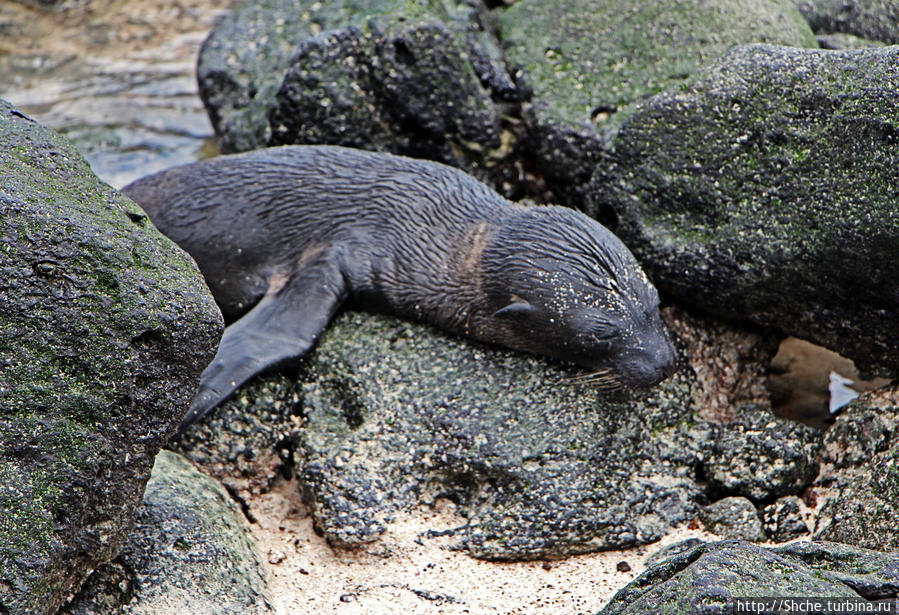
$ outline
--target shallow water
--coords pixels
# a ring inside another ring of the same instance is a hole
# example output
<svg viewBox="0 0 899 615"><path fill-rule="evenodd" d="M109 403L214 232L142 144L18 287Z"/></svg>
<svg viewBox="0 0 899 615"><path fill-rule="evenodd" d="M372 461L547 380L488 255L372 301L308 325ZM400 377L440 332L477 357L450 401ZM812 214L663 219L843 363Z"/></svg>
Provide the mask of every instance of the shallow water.
<svg viewBox="0 0 899 615"><path fill-rule="evenodd" d="M99 177L118 188L144 174L216 154L212 128L196 90L195 65L200 45L218 17L233 3L229 0L189 0L152 3L133 1L93 0L67 10L40 10L6 0L0 0L0 95L38 121L66 135L86 157Z"/></svg>

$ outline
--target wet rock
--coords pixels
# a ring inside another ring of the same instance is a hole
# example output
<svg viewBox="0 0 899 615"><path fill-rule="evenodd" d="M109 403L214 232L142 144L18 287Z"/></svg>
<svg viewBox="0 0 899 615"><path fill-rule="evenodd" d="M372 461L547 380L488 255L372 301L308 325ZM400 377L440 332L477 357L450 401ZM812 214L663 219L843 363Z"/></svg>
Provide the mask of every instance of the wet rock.
<svg viewBox="0 0 899 615"><path fill-rule="evenodd" d="M894 69L899 59L899 47L834 52L758 45L738 47L684 88L652 97L622 128L615 140L616 165L609 173L617 179L595 187L620 217L617 231L630 246L657 285L679 301L725 318L742 319L814 342L854 360L860 370L888 375L899 372L899 284L891 266L899 257L899 219L895 214L895 187L899 181L899 167L894 163L899 121L899 76Z"/></svg>
<svg viewBox="0 0 899 615"><path fill-rule="evenodd" d="M886 554L835 543L821 542L799 542L768 549L738 540L703 544L689 551L651 567L613 597L599 615L655 615L671 613L689 613L699 615L716 615L734 612L734 599L741 597L837 597L875 599L895 598L899 593L899 554Z"/></svg>
<svg viewBox="0 0 899 615"><path fill-rule="evenodd" d="M245 502L252 496L269 491L276 477L289 475L293 469L293 457L302 427L302 408L300 404L300 386L296 381L296 374L288 372L254 380L221 405L200 424L195 425L177 440L169 444L169 448L180 453L225 485L233 496Z"/></svg>
<svg viewBox="0 0 899 615"><path fill-rule="evenodd" d="M61 137L35 123L7 103L0 100L0 409L0 611L7 613L51 614L92 569L115 555L133 521L156 453L174 431L190 400L200 373L213 355L221 330L221 318L192 260L153 228L145 214L133 203L98 180L78 153Z"/></svg>
<svg viewBox="0 0 899 615"><path fill-rule="evenodd" d="M524 111L537 163L564 204L597 212L598 198L588 187L595 173L608 164L609 143L623 120L632 113L634 103L681 84L698 68L716 59L735 44L757 42L817 47L812 32L792 3L786 0L716 1L713 10L703 1L649 2L574 0L547 2L543 0L520 0L500 14L502 39L510 71L531 97Z"/></svg>
<svg viewBox="0 0 899 615"><path fill-rule="evenodd" d="M815 478L819 469L816 456L820 446L820 432L808 426L777 418L765 407L746 405L733 421L725 425L710 424L705 427L707 431L704 470L712 487L724 493L744 496L757 501L799 492Z"/></svg>
<svg viewBox="0 0 899 615"><path fill-rule="evenodd" d="M899 535L895 532L899 522L899 418L899 387L893 386L861 396L849 404L825 436L824 465L815 487L821 507L814 536L881 550L899 550Z"/></svg>
<svg viewBox="0 0 899 615"><path fill-rule="evenodd" d="M275 612L269 602L261 559L249 537L239 509L221 485L196 470L181 456L164 450L157 457L135 528L126 541L119 556L93 573L82 590L62 612L66 615L85 615L199 613L254 615Z"/></svg>
<svg viewBox="0 0 899 615"><path fill-rule="evenodd" d="M817 432L763 414L754 401L738 402L734 426L701 418L699 405L710 397L698 383L718 381L713 367L700 379L687 367L647 397L610 393L569 381L573 368L448 336L430 328L380 316L346 313L330 325L319 346L300 368L299 401L291 413L302 412L304 426L297 432L296 469L317 526L334 545L355 546L379 539L396 512L443 497L456 501L469 522L455 533L459 544L475 556L488 559L532 559L649 543L695 517L708 489L722 491L724 480L710 485L704 477L720 475L719 466L747 463L733 489L769 498L802 486L797 469L813 467ZM712 346L713 334L698 335L691 320L678 327L682 349ZM736 334L719 341L719 354L727 357ZM745 383L744 397L758 385ZM260 403L255 409L274 416ZM250 386L264 386L265 377Z"/></svg>
<svg viewBox="0 0 899 615"><path fill-rule="evenodd" d="M795 496L786 496L763 508L762 513L763 524L765 532L771 540L778 543L789 541L809 533L809 529L803 518L801 500Z"/></svg>
<svg viewBox="0 0 899 615"><path fill-rule="evenodd" d="M816 36L817 41L822 49L840 50L843 49L853 49L885 46L887 44L880 42L858 37L850 34L840 33L835 33L831 34L820 34Z"/></svg>
<svg viewBox="0 0 899 615"><path fill-rule="evenodd" d="M795 4L816 33L845 33L890 44L899 44L899 3L894 0L794 0Z"/></svg>
<svg viewBox="0 0 899 615"><path fill-rule="evenodd" d="M504 68L498 44L488 26L485 7L477 0L408 3L397 0L366 0L359 2L312 2L308 0L255 0L227 16L204 43L198 69L200 91L225 151L242 151L267 145L323 143L386 151L437 160L458 166L484 179L490 179L490 167L507 154L500 121L501 111L493 99L515 98L514 87Z"/></svg>
<svg viewBox="0 0 899 615"><path fill-rule="evenodd" d="M673 558L691 550L698 545L706 543L698 538L690 538L664 547L653 553L647 558L645 564L647 568L654 566L667 560Z"/></svg>
<svg viewBox="0 0 899 615"><path fill-rule="evenodd" d="M727 497L700 509L699 518L709 531L723 538L749 541L754 542L764 541L766 538L758 512L754 504L746 498L740 497Z"/></svg>

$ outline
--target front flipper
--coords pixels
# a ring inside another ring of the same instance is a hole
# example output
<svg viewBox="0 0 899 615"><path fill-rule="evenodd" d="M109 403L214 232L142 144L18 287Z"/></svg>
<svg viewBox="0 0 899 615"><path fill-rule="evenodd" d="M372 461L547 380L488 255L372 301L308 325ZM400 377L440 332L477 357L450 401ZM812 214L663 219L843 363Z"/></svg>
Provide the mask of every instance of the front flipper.
<svg viewBox="0 0 899 615"><path fill-rule="evenodd" d="M346 285L335 248L327 248L305 262L288 278L272 276L267 293L259 303L241 318L225 329L216 356L202 374L197 392L188 411L178 429L182 433L225 399L244 382L265 369L292 359L298 359L314 345L346 296Z"/></svg>

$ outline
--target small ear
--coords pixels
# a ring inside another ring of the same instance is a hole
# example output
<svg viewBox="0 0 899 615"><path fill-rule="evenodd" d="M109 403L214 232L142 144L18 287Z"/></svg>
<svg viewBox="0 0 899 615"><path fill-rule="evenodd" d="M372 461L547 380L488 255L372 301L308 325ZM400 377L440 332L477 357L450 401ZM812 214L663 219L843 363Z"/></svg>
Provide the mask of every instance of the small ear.
<svg viewBox="0 0 899 615"><path fill-rule="evenodd" d="M513 316L533 314L537 311L531 304L523 300L519 300L504 307L494 313L492 317L503 318Z"/></svg>

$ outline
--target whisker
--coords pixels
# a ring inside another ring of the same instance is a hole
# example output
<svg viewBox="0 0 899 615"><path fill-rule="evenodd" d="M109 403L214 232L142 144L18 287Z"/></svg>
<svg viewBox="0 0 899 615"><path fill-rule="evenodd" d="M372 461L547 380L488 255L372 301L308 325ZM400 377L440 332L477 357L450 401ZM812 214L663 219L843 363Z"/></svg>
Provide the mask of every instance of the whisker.
<svg viewBox="0 0 899 615"><path fill-rule="evenodd" d="M599 378L612 377L611 371L607 369L598 370L599 371L585 373L561 378L561 382L578 382L587 380L591 380Z"/></svg>
<svg viewBox="0 0 899 615"><path fill-rule="evenodd" d="M601 390L612 391L623 389L625 386L621 381L617 374L608 369L596 370L598 371L561 378L559 382L566 384L588 385Z"/></svg>

